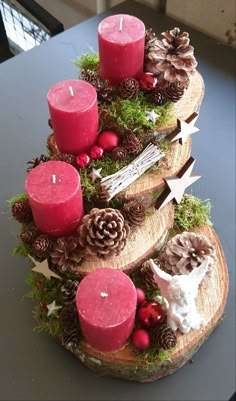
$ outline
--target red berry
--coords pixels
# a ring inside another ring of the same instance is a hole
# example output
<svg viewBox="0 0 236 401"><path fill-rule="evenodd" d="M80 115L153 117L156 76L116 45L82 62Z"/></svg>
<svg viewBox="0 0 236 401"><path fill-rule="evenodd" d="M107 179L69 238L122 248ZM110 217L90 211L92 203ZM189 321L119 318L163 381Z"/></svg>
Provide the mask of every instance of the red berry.
<svg viewBox="0 0 236 401"><path fill-rule="evenodd" d="M137 296L137 304L141 304L145 299L145 295L144 291L140 288L136 288Z"/></svg>
<svg viewBox="0 0 236 401"><path fill-rule="evenodd" d="M150 91L154 90L157 85L158 79L157 81L157 77L155 77L153 73L148 72L144 72L141 77L139 81L140 86L142 90L149 91Z"/></svg>
<svg viewBox="0 0 236 401"><path fill-rule="evenodd" d="M103 149L101 147L97 146L93 146L90 152L90 155L91 159L97 160L95 159L101 159L103 155Z"/></svg>
<svg viewBox="0 0 236 401"><path fill-rule="evenodd" d="M76 162L77 166L81 168L86 167L89 165L91 160L88 154L84 153L79 154L76 158Z"/></svg>
<svg viewBox="0 0 236 401"><path fill-rule="evenodd" d="M103 131L98 137L98 145L105 151L110 151L117 147L119 143L119 137L115 132L111 131Z"/></svg>
<svg viewBox="0 0 236 401"><path fill-rule="evenodd" d="M160 323L164 320L165 315L165 311L162 308L157 302L153 301L144 301L139 307L137 314L140 322L143 326L149 327L153 327Z"/></svg>
<svg viewBox="0 0 236 401"><path fill-rule="evenodd" d="M143 329L137 329L133 334L132 339L132 343L134 347L140 350L143 350L148 348L150 344L150 339L149 335L147 331Z"/></svg>

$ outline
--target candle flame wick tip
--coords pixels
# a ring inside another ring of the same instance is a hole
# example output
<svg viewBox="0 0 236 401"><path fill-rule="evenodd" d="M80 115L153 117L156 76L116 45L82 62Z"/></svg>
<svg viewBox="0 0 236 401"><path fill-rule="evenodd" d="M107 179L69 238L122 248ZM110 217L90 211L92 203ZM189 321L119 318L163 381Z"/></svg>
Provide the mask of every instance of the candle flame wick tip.
<svg viewBox="0 0 236 401"><path fill-rule="evenodd" d="M122 31L123 25L123 17L121 17L120 20L119 31Z"/></svg>
<svg viewBox="0 0 236 401"><path fill-rule="evenodd" d="M56 182L56 174L52 174L52 181L54 185Z"/></svg>
<svg viewBox="0 0 236 401"><path fill-rule="evenodd" d="M108 297L108 293L104 292L102 292L100 293L101 297Z"/></svg>
<svg viewBox="0 0 236 401"><path fill-rule="evenodd" d="M74 92L72 86L69 86L69 89L71 96L74 96Z"/></svg>

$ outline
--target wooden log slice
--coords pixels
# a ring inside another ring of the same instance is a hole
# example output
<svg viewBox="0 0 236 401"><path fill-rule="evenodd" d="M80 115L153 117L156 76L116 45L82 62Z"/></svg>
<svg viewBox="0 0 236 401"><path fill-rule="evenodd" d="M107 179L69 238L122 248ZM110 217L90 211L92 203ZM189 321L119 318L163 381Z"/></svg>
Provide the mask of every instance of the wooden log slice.
<svg viewBox="0 0 236 401"><path fill-rule="evenodd" d="M199 312L204 319L206 323L205 327L197 331L193 330L189 333L184 335L177 331L177 346L169 352L169 359L162 362L157 360L147 364L146 363L140 364L130 344L128 344L121 350L111 353L102 353L95 350L88 346L87 342L82 342L80 346L73 353L87 366L99 374L107 375L133 381L146 382L154 381L162 377L173 373L187 362L205 341L222 318L223 313L226 302L228 290L228 274L226 262L220 242L213 228L209 224L198 228L193 231L205 235L215 247L218 261L211 275L206 276L200 287L197 300L197 307Z"/></svg>
<svg viewBox="0 0 236 401"><path fill-rule="evenodd" d="M98 268L103 268L107 267L117 269L127 273L131 272L136 265L141 262L149 255L156 250L160 249L164 242L168 233L168 230L173 226L174 216L174 209L172 203L170 202L159 211L152 209L151 213L146 218L143 224L131 233L128 239L125 247L119 255L119 256L110 258L105 260L97 257L91 256L86 257L82 264L78 265L77 274L84 275Z"/></svg>

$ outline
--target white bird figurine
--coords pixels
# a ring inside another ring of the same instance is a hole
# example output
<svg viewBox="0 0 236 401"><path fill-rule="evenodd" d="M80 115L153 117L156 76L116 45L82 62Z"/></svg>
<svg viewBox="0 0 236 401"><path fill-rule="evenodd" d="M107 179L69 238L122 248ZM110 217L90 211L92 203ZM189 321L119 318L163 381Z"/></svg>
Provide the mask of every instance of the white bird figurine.
<svg viewBox="0 0 236 401"><path fill-rule="evenodd" d="M198 313L195 300L196 300L198 292L198 288L208 269L210 259L208 257L202 264L187 275L176 275L172 276L160 269L158 265L157 266L151 258L148 263L154 274L154 279L160 289L162 296L168 301L167 322L171 329L175 331L178 329L184 334L188 333L191 329L200 329L200 327L204 325L204 321Z"/></svg>

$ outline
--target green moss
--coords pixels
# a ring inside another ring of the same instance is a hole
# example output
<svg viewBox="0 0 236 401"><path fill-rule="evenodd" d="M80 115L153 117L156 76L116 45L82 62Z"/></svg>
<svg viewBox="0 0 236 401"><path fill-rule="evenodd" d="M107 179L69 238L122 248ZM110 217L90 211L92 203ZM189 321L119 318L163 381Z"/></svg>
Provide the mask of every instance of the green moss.
<svg viewBox="0 0 236 401"><path fill-rule="evenodd" d="M168 351L160 350L159 350L155 347L151 347L146 350L142 351L137 351L139 350L134 349L134 351L136 355L136 369L138 370L139 366L141 369L141 367L147 369L147 370L153 365L161 364L165 361L170 360Z"/></svg>
<svg viewBox="0 0 236 401"><path fill-rule="evenodd" d="M11 208L16 202L20 201L23 201L27 199L27 195L24 193L16 195L15 195L10 198L7 202Z"/></svg>
<svg viewBox="0 0 236 401"><path fill-rule="evenodd" d="M95 52L92 53L94 54L83 54L79 57L76 58L73 62L78 68L88 70L86 69L94 70L98 68L99 60L99 55Z"/></svg>
<svg viewBox="0 0 236 401"><path fill-rule="evenodd" d="M175 206L174 230L178 231L179 229L188 231L192 228L204 224L208 224L210 217L211 203L207 200L202 200L198 198L191 195L185 194L180 204Z"/></svg>

